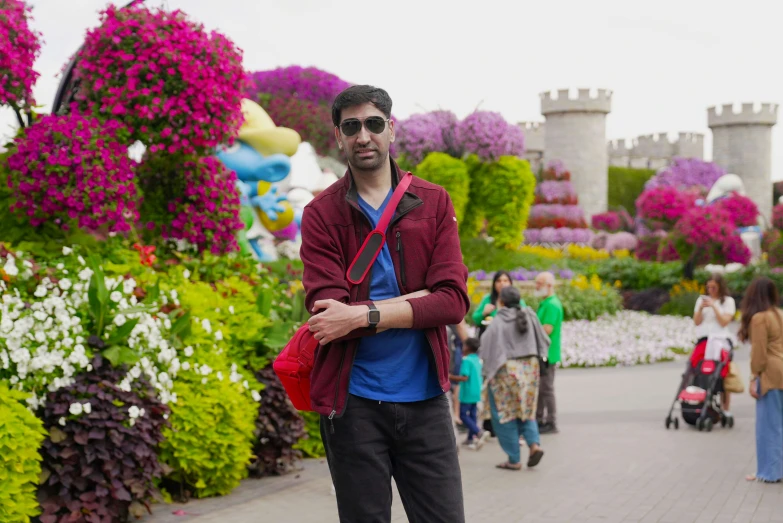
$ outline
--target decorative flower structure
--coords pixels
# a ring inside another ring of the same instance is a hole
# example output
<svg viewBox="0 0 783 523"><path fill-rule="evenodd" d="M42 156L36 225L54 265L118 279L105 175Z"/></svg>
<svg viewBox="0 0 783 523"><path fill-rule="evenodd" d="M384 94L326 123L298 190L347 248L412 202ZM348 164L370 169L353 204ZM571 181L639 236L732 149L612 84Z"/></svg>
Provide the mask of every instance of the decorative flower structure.
<svg viewBox="0 0 783 523"><path fill-rule="evenodd" d="M0 0L0 105L10 105L20 109L34 105L32 94L33 87L39 75L33 68L36 59L40 52L40 33L31 29L29 25L31 18L31 8L22 0Z"/></svg>
<svg viewBox="0 0 783 523"><path fill-rule="evenodd" d="M417 165L422 162L425 156L432 152L448 152L441 120L431 112L413 115L399 123L397 130L397 151L405 156L412 165Z"/></svg>
<svg viewBox="0 0 783 523"><path fill-rule="evenodd" d="M105 225L112 231L126 232L138 217L133 165L127 154L127 131L123 125L113 120L101 121L92 117L72 113L64 116L47 115L30 127L24 129L22 135L17 138L8 162L10 172L7 182L14 196L13 210L29 218L31 225L38 226L48 220L55 220L66 228L70 222L88 230L96 230Z"/></svg>
<svg viewBox="0 0 783 523"><path fill-rule="evenodd" d="M351 84L330 73L314 67L288 66L266 71L255 72L250 75L249 97L255 100L259 94L264 93L275 96L292 97L318 104L325 104L330 106L338 94L345 89L351 86ZM288 125L283 122L274 121L280 125Z"/></svg>
<svg viewBox="0 0 783 523"><path fill-rule="evenodd" d="M636 199L636 205L639 215L646 220L659 221L668 226L672 225L690 209L695 205L695 194L679 190L672 186L663 185L656 187L647 189Z"/></svg>
<svg viewBox="0 0 783 523"><path fill-rule="evenodd" d="M518 126L509 124L500 113L488 111L475 111L460 122L456 129L455 137L460 150L465 154L476 154L481 160L490 162L495 161L502 156L522 156L524 152L524 133Z"/></svg>
<svg viewBox="0 0 783 523"><path fill-rule="evenodd" d="M139 5L125 8L111 6L101 13L101 25L88 32L74 71L74 78L81 82L77 98L84 109L102 118L115 117L129 125L132 141L139 140L149 146L150 153L163 149L170 154L202 154L220 144L231 143L242 120L240 105L245 83L245 73L242 66L242 52L228 38L217 32L207 32L202 25L190 21L182 11L154 10Z"/></svg>
<svg viewBox="0 0 783 523"><path fill-rule="evenodd" d="M611 232L616 232L622 230L622 220L618 212L609 211L608 212L596 214L591 217L591 224L593 228L604 231Z"/></svg>
<svg viewBox="0 0 783 523"><path fill-rule="evenodd" d="M675 226L675 233L680 240L693 249L699 261L714 263L740 263L745 264L750 261L751 253L736 231L736 225L732 220L732 215L726 210L715 207L696 207L686 212Z"/></svg>
<svg viewBox="0 0 783 523"><path fill-rule="evenodd" d="M758 207L750 198L733 192L730 196L719 200L713 205L718 208L724 210L729 215L730 219L736 226L741 227L752 226L757 224L759 214Z"/></svg>
<svg viewBox="0 0 783 523"><path fill-rule="evenodd" d="M670 187L682 190L689 189L696 189L703 197L712 186L725 172L722 168L711 162L707 162L693 158L674 158L671 164L660 171L645 184L645 189L650 189L662 187Z"/></svg>
<svg viewBox="0 0 783 523"><path fill-rule="evenodd" d="M570 181L565 180L561 181L545 180L537 185L536 190L536 204L553 204L576 205L578 201L576 193Z"/></svg>

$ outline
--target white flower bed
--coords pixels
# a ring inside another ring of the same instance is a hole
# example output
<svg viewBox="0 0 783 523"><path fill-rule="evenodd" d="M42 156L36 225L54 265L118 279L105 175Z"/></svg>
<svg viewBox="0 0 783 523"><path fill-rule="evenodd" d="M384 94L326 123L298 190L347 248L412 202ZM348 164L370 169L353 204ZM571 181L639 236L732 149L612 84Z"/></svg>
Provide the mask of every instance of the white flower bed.
<svg viewBox="0 0 783 523"><path fill-rule="evenodd" d="M697 340L694 323L691 318L671 316L658 316L636 311L622 311L613 316L603 316L594 321L579 320L564 322L562 333L562 367L588 367L593 366L632 365L672 359L677 355L672 349L691 350Z"/></svg>

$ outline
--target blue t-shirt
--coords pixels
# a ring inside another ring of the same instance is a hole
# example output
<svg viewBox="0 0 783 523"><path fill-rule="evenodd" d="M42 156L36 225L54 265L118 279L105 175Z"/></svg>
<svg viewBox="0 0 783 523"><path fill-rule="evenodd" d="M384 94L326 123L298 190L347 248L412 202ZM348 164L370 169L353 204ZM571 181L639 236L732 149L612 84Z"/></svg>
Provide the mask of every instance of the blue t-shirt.
<svg viewBox="0 0 783 523"><path fill-rule="evenodd" d="M432 359L430 346L423 331L411 329L390 329L375 335L361 338L355 358L350 381L349 392L354 395L372 400L392 402L412 402L430 399L442 393L435 366ZM397 297L401 295L387 241L372 266L370 277L370 299L376 301ZM392 195L391 191L379 209L375 210L360 197L359 202L360 207L375 228Z"/></svg>
<svg viewBox="0 0 783 523"><path fill-rule="evenodd" d="M461 364L460 375L469 378L460 385L459 394L460 403L465 404L475 404L479 402L481 398L482 374L482 363L476 352L463 357Z"/></svg>

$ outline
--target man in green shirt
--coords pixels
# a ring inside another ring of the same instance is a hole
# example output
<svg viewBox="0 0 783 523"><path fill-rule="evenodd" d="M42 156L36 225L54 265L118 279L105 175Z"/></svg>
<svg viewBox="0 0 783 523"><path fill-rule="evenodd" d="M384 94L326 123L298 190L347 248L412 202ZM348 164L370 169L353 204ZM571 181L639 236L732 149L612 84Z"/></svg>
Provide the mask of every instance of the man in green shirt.
<svg viewBox="0 0 783 523"><path fill-rule="evenodd" d="M549 272L542 272L535 278L536 290L536 295L543 298L536 313L545 331L549 336L551 341L548 354L548 368L542 373L540 381L538 402L536 415L539 426L540 434L557 433L558 429L556 423L556 405L554 388L555 368L561 359L561 331L564 313L562 305L555 293L555 279L553 274Z"/></svg>

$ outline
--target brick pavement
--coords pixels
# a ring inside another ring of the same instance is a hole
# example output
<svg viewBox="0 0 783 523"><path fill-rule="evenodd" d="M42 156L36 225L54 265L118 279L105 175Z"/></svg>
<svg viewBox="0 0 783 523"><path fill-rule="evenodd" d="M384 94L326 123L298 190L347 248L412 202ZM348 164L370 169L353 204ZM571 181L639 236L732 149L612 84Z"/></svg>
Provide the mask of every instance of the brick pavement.
<svg viewBox="0 0 783 523"><path fill-rule="evenodd" d="M541 522L736 523L783 522L783 485L746 484L743 477L755 469L753 400L746 394L735 396L732 408L737 422L733 430L717 428L710 433L699 433L689 427L666 431L663 422L683 365L679 362L619 369L567 369L559 372L557 386L562 433L543 437L546 455L537 469L511 472L493 468L505 456L494 441L479 452L461 451L467 522ZM192 502L182 506L158 506L146 523L186 522L205 523L249 523L262 522L329 523L338 521L327 468L323 460L309 461L298 475L247 481L230 496ZM393 522L407 521L395 491ZM741 369L747 369L747 350L737 353ZM173 510L185 510L188 516L173 516Z"/></svg>

